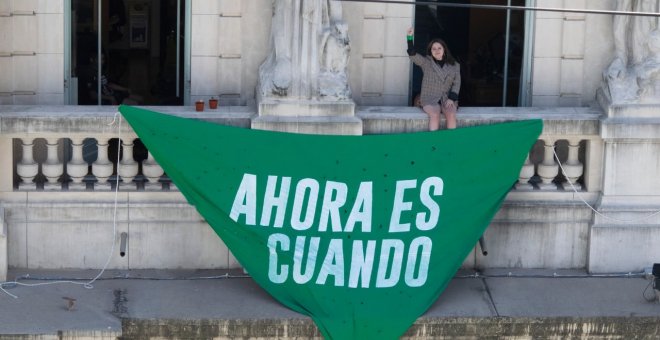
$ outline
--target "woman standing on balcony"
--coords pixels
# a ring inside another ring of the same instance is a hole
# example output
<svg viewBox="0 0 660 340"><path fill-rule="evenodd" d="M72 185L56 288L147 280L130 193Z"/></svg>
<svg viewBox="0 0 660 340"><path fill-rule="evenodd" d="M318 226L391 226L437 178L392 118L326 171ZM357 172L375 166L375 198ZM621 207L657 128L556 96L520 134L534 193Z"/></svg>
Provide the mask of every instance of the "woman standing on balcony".
<svg viewBox="0 0 660 340"><path fill-rule="evenodd" d="M440 126L440 113L444 115L447 121L447 128L452 129L456 128L456 114L458 103L458 95L461 83L460 70L460 66L455 60L451 54L445 42L440 39L434 39L428 44L426 56L421 56L415 52L413 44L413 28L407 29L407 39L408 47L407 52L412 62L421 67L423 74L420 99L422 108L429 116L429 130L432 131L438 130Z"/></svg>

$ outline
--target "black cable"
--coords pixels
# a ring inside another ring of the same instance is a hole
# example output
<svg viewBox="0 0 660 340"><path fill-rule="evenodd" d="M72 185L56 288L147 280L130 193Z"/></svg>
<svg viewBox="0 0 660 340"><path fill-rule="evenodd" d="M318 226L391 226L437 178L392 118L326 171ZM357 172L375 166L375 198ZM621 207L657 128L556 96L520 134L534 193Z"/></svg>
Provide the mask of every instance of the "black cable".
<svg viewBox="0 0 660 340"><path fill-rule="evenodd" d="M653 288L655 289L654 280L652 280L649 283L646 287L642 294L644 299L648 302L653 302L656 300L656 296L654 292L654 295L649 299L646 294L646 293L649 287L653 284Z"/></svg>

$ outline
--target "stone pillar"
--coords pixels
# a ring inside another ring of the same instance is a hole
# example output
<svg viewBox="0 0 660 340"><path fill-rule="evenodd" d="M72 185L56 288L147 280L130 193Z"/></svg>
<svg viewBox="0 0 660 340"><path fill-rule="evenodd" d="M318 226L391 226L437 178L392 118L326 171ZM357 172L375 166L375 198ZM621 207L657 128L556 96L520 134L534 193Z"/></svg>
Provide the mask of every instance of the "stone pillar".
<svg viewBox="0 0 660 340"><path fill-rule="evenodd" d="M660 31L656 18L627 16L613 18L613 34L615 45L615 58L603 73L603 85L597 93L597 100L605 112L600 133L603 140L603 180L602 197L596 208L603 214L596 214L591 229L588 269L592 272L629 272L640 271L658 261L660 257L660 214L653 214L660 210L660 163L657 158L660 153ZM659 0L618 0L616 9L655 12L660 5Z"/></svg>
<svg viewBox="0 0 660 340"><path fill-rule="evenodd" d="M589 272L635 272L651 265L660 259L660 214L649 216L660 209L660 164L658 156L660 152L660 105L630 104L611 104L605 108L606 114L601 126L601 134L604 144L602 198L595 208L603 214L596 214L591 228L589 245L588 268Z"/></svg>

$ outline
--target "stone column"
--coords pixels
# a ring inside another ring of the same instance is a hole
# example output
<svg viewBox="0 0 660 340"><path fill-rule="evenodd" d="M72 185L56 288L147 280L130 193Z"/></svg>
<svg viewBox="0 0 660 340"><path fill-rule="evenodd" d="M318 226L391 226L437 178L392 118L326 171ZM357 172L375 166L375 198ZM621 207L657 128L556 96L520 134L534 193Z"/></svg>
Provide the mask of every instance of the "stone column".
<svg viewBox="0 0 660 340"><path fill-rule="evenodd" d="M602 196L595 208L603 214L595 214L590 234L588 264L589 272L636 272L650 266L660 258L660 214L649 216L660 209L660 164L659 160L660 150L660 104L653 105L635 104L611 104L605 108L606 114L601 126L601 136L604 142L603 173L603 183Z"/></svg>

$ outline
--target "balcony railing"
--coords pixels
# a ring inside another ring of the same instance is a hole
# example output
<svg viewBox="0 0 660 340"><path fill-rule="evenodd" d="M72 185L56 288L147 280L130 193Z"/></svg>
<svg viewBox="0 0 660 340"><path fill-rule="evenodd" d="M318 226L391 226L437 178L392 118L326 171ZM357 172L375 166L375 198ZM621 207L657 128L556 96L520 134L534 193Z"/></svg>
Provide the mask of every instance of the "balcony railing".
<svg viewBox="0 0 660 340"><path fill-rule="evenodd" d="M123 269L154 268L235 268L240 266L223 243L217 240L202 218L186 202L126 123L122 122L120 139L116 125L109 125L115 119L116 107L38 106L0 106L0 213L5 218L7 237L0 236L0 279L4 263L11 268L101 268L106 261L105 252L98 252L114 242L121 242L120 234L126 234L129 240L126 253L113 254L110 268ZM463 267L583 268L587 265L591 211L576 200L568 181L579 187L580 195L592 203L600 197L603 173L603 141L600 135L601 113L587 108L461 108L458 115L459 127L538 117L545 121L542 135L531 150L518 179L485 235L490 253L487 258L474 250L464 261ZM376 134L423 131L428 127L427 116L417 108L401 107L361 107L356 115L361 118L364 134ZM222 107L216 111L197 113L190 107L156 107L157 111L224 124L248 128L257 112L247 107ZM119 176L119 203L113 202L112 187ZM556 153L568 176L562 175L554 153ZM483 168L483 176L489 176L489 169Z"/></svg>
<svg viewBox="0 0 660 340"><path fill-rule="evenodd" d="M3 191L111 191L118 175L120 180L120 191L172 191L176 188L124 120L121 127L121 143L118 137L117 125L111 124L115 118L116 107L31 107L7 106L0 109L0 141L10 153L3 155L3 163L12 165L11 171L2 172ZM529 154L521 170L518 181L511 190L519 192L557 192L577 190L594 193L601 189L602 142L599 136L600 111L587 108L461 108L458 117L460 127L531 118L544 119L543 133ZM422 131L426 126L426 115L416 108L398 107L380 107L376 108L359 108L357 115L363 118L364 134ZM235 126L248 127L255 113L247 107L226 107L212 113L198 113L187 107L157 107L158 111ZM565 174L561 172L557 157L562 164ZM488 170L484 168L484 176L488 176Z"/></svg>

